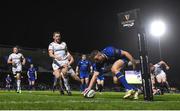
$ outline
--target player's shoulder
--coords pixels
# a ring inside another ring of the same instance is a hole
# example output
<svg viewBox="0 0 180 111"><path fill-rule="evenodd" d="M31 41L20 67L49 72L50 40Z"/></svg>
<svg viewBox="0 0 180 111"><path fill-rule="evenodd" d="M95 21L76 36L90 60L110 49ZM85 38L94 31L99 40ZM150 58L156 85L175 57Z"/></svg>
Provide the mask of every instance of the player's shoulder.
<svg viewBox="0 0 180 111"><path fill-rule="evenodd" d="M52 42L48 45L51 46L52 46L56 43Z"/></svg>
<svg viewBox="0 0 180 111"><path fill-rule="evenodd" d="M106 52L111 51L116 49L116 48L112 46L108 46L104 48L103 51L104 52Z"/></svg>
<svg viewBox="0 0 180 111"><path fill-rule="evenodd" d="M8 56L13 56L15 54L13 53L12 53Z"/></svg>
<svg viewBox="0 0 180 111"><path fill-rule="evenodd" d="M16 55L23 56L23 54L21 53L16 53L18 54Z"/></svg>
<svg viewBox="0 0 180 111"><path fill-rule="evenodd" d="M67 46L66 42L62 41L60 44L64 46Z"/></svg>

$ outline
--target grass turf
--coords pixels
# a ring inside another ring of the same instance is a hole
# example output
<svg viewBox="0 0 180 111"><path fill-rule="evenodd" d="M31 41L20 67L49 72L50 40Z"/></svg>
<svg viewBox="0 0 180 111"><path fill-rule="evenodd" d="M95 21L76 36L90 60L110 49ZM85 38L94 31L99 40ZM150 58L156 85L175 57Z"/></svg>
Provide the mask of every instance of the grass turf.
<svg viewBox="0 0 180 111"><path fill-rule="evenodd" d="M103 92L103 94L101 94L97 93L95 97L95 98L88 99L83 97L80 93L81 92L73 92L72 96L63 95L65 96L60 96L58 91L54 92L50 91L34 91L31 93L27 92L29 91L24 91L23 90L21 94L16 93L13 91L7 92L9 91L0 91L0 110L30 110L38 110L36 109L42 110L44 109L49 110L54 109L52 110L57 110L61 109L66 110L101 110L99 109L108 110L123 110L138 109L136 110L142 109L146 109L150 110L154 109L159 110L165 110L180 109L180 94L167 94L160 96L154 96L154 101L150 102L146 101L143 100L143 96L141 94L139 100L122 99L122 98L124 94L123 92Z"/></svg>

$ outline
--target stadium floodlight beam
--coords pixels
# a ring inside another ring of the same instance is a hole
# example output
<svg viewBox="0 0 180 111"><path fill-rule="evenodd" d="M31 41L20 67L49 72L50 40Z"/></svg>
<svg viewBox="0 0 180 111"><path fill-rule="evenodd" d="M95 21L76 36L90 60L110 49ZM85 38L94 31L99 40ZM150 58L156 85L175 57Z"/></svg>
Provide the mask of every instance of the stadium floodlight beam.
<svg viewBox="0 0 180 111"><path fill-rule="evenodd" d="M155 37L159 37L157 38L161 37L162 37L162 36L165 32L166 28L165 23L161 20L157 20L153 21L150 25L150 34Z"/></svg>
<svg viewBox="0 0 180 111"><path fill-rule="evenodd" d="M159 59L161 60L162 59L161 48L160 38L163 37L164 33L165 33L166 29L165 23L161 20L157 20L153 21L150 25L150 33L153 37L157 37L159 41Z"/></svg>

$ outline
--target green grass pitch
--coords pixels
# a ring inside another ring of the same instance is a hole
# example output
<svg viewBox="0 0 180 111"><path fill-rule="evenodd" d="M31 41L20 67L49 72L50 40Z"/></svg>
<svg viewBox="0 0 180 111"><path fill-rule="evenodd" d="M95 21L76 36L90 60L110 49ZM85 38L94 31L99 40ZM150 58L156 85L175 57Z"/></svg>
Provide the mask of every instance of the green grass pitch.
<svg viewBox="0 0 180 111"><path fill-rule="evenodd" d="M50 91L34 91L30 94L29 91L24 91L23 90L21 94L19 94L14 91L9 91L11 92L5 91L0 91L0 110L29 110L44 110L42 109L51 110L61 110L59 109L66 110L101 110L99 109L108 110L123 110L138 109L136 110L142 109L146 109L150 110L154 109L159 110L163 110L180 109L180 94L167 94L159 96L160 95L154 96L154 101L150 102L146 101L143 100L143 96L141 94L139 100L122 99L122 98L124 94L123 92L103 92L103 94L96 93L95 97L90 99L84 98L80 93L80 92L73 91L73 95L71 96L63 95L65 96L60 96L58 91L54 92Z"/></svg>

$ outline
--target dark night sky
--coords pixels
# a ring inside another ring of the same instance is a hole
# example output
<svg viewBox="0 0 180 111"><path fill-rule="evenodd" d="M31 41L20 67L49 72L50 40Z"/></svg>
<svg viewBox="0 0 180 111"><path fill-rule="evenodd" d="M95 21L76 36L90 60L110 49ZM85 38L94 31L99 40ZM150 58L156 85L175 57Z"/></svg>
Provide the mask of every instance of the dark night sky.
<svg viewBox="0 0 180 111"><path fill-rule="evenodd" d="M180 23L180 2L173 0L93 0L85 0L81 1L77 0L48 0L50 1L42 0L33 0L35 1L28 0L20 1L16 0L8 1L1 3L0 9L1 17L0 25L1 29L1 37L0 44L11 45L19 45L24 47L39 48L47 48L52 39L51 35L53 31L61 31L63 36L63 40L68 44L68 49L74 52L87 53L94 49L101 49L108 45L112 45L130 51L137 58L138 53L137 50L137 40L136 36L132 33L127 32L121 33L118 30L118 26L117 13L136 8L140 8L142 17L142 22L147 30L148 23L153 19L157 17L162 18L167 24L167 31L165 35L161 40L162 54L162 58L166 61L172 66L171 71L171 76L175 76L179 74L180 70L179 65L180 65L179 61L180 53L178 49L180 47L179 43L180 39L179 27ZM158 51L158 44L157 39L153 38L147 34L149 47L148 48L150 59L154 63L158 61L159 52Z"/></svg>

